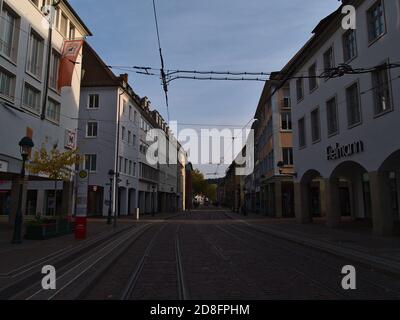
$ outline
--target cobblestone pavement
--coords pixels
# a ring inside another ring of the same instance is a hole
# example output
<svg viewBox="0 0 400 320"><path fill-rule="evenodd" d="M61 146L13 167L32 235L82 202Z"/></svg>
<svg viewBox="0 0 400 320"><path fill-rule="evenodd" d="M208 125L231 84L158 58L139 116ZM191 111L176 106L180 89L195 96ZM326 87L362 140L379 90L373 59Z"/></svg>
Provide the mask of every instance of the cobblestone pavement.
<svg viewBox="0 0 400 320"><path fill-rule="evenodd" d="M277 235L276 230L284 231L288 234L296 234L296 238L316 238L323 234L323 229L308 227L309 233L303 227L262 219L256 221L244 220L237 215L212 207L180 214L173 214L140 220L130 219L121 220L118 230L112 230L101 221L93 221L89 238L81 243L74 242L72 235L43 242L26 242L16 250L5 242L0 245L0 251L3 257L0 270L0 299L44 299L161 300L220 299L224 300L271 299L400 299L400 273L382 271L363 261L326 251ZM41 288L42 277L41 270L43 264L54 265L57 270L57 290L49 292ZM341 270L344 265L353 265L356 269L357 290L346 291L341 287L342 277ZM342 237L342 231L324 231L334 238ZM382 247L388 241L389 248L390 240L376 239ZM360 234L360 242L368 239ZM343 249L349 244L343 243Z"/></svg>
<svg viewBox="0 0 400 320"><path fill-rule="evenodd" d="M215 210L210 208L172 217L168 220L150 223L151 227L135 242L110 267L107 272L85 291L84 299L154 299L165 300L188 299L370 299L400 299L400 277L383 273L362 264L289 241L258 231L250 225L234 219L223 210ZM355 266L357 273L357 289L349 291L341 289L342 267L349 264Z"/></svg>

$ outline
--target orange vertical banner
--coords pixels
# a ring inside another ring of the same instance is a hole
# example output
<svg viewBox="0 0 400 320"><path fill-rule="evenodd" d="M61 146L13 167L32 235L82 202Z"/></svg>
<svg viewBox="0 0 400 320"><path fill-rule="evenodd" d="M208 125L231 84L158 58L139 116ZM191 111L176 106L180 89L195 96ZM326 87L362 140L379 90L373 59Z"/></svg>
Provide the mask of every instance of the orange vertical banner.
<svg viewBox="0 0 400 320"><path fill-rule="evenodd" d="M82 40L72 40L70 41L64 41L62 56L60 64L59 72L58 87L59 91L63 87L67 86L71 86L72 82L72 78L74 71L75 65L80 51L84 41Z"/></svg>

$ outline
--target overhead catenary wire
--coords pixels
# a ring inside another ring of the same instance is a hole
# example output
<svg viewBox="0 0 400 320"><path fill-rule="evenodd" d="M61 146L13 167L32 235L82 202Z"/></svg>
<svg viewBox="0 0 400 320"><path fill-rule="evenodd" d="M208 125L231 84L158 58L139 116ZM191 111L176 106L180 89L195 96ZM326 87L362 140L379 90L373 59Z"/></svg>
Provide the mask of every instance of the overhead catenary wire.
<svg viewBox="0 0 400 320"><path fill-rule="evenodd" d="M153 0L153 6L154 16L157 34L157 41L160 54L161 66L161 70L154 67L140 66L120 66L106 65L107 68L125 71L148 76L158 76L162 79L163 88L166 93L166 99L168 100L167 91L168 93L168 86L172 81L180 79L193 80L209 80L242 81L265 81L269 79L265 78L249 78L248 76L260 76L267 77L273 74L283 76L288 76L285 80L296 79L325 78L334 78L349 74L361 74L370 73L379 69L387 68L388 69L400 68L400 62L393 62L371 67L361 67L353 69L350 65L344 64L340 64L339 66L327 69L319 69L316 75L309 75L293 76L294 73L301 74L306 73L306 70L298 70L290 74L279 71L262 72L232 71L206 71L175 69L165 69L164 59L162 53L160 35L155 0ZM19 30L28 35L31 33L20 26L14 26ZM5 17L1 16L0 17L6 23L11 23ZM213 75L226 75L230 77L213 77ZM198 77L195 75L212 75L208 77ZM186 76L186 74L192 74L196 76ZM238 78L230 76L246 76ZM161 74L157 74L156 71L161 71ZM3 45L5 45L4 41L0 40ZM45 42L44 47L49 46ZM184 74L182 77L178 74Z"/></svg>

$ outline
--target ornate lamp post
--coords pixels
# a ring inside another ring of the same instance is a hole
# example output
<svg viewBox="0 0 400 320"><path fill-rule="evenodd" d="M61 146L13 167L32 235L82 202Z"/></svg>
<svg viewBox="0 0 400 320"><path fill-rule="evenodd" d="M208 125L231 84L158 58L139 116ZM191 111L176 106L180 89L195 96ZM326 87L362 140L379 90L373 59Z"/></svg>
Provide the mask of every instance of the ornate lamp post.
<svg viewBox="0 0 400 320"><path fill-rule="evenodd" d="M28 137L24 137L19 143L21 156L23 161L20 176L21 181L20 186L17 211L15 218L13 238L12 241L13 244L21 244L22 219L22 197L24 185L25 171L25 163L29 156L31 151L34 146L32 139Z"/></svg>
<svg viewBox="0 0 400 320"><path fill-rule="evenodd" d="M108 211L107 224L110 225L112 224L112 189L114 174L115 176L114 170L110 169L108 173L110 182L109 189L109 206Z"/></svg>

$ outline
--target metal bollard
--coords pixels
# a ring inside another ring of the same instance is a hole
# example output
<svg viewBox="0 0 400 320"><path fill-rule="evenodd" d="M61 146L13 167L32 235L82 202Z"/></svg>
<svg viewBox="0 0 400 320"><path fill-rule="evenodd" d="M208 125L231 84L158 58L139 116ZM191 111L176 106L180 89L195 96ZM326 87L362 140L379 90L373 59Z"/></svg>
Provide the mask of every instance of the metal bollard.
<svg viewBox="0 0 400 320"><path fill-rule="evenodd" d="M136 220L139 221L140 217L140 209L138 208L136 208Z"/></svg>

